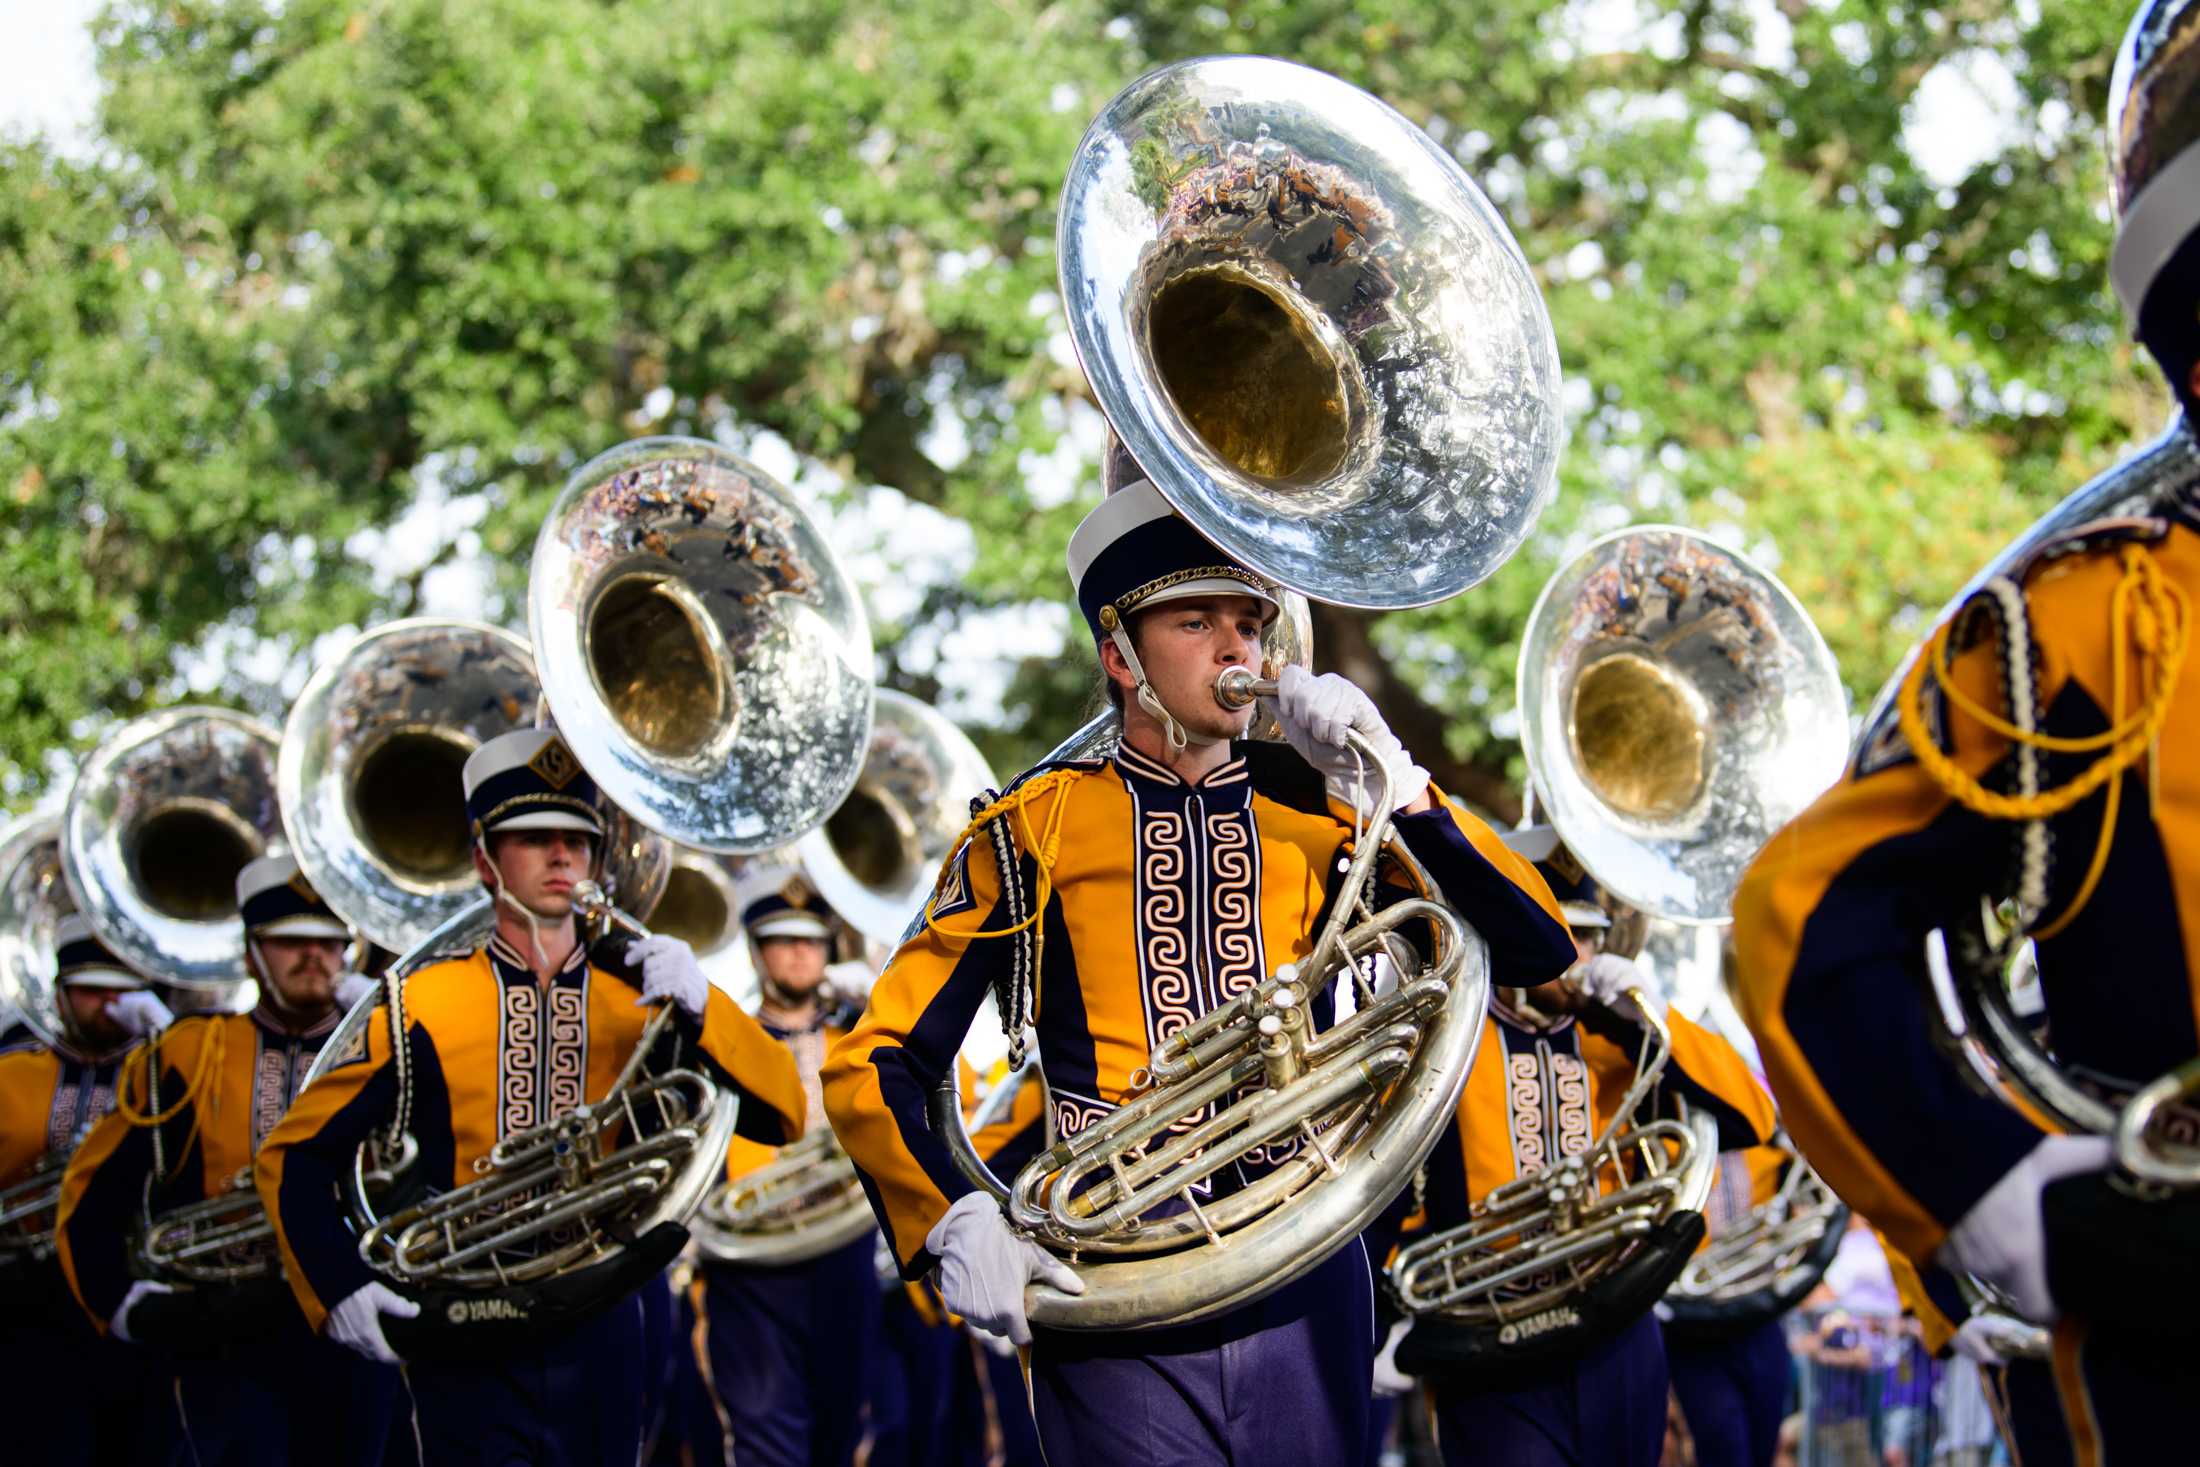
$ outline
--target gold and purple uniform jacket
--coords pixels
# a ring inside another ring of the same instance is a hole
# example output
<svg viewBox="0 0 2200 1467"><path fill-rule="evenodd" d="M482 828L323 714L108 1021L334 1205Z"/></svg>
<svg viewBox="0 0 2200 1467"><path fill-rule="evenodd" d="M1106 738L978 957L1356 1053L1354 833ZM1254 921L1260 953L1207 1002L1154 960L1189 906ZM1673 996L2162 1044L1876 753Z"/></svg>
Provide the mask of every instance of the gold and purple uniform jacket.
<svg viewBox="0 0 2200 1467"><path fill-rule="evenodd" d="M22 1180L47 1154L70 1155L85 1132L113 1108L117 1078L129 1049L95 1059L66 1048L53 1048L40 1044L0 1052L0 1187Z"/></svg>
<svg viewBox="0 0 2200 1467"><path fill-rule="evenodd" d="M634 1049L652 1010L639 1005L639 985L591 963L583 947L546 983L499 937L481 951L422 969L404 982L404 1002L413 1094L410 1126L425 1175L453 1188L477 1179L475 1167L501 1139L603 1098ZM254 1181L274 1223L288 1279L312 1327L319 1329L329 1308L372 1279L335 1197L338 1180L350 1173L358 1145L387 1124L398 1100L386 1008L378 1008L365 1030L298 1099L260 1147ZM740 1100L740 1131L751 1138L774 1143L801 1134L805 1117L801 1084L788 1051L714 987L700 1024L676 1012L668 1041Z"/></svg>
<svg viewBox="0 0 2200 1467"><path fill-rule="evenodd" d="M1480 1048L1455 1112L1427 1166L1426 1225L1437 1230L1458 1225L1497 1187L1587 1150L1611 1120L1634 1078L1641 1030L1598 1008L1563 1017L1547 1030L1527 1025L1494 1001ZM1668 1017L1673 1052L1657 1085L1644 1100L1639 1120L1674 1114L1673 1097L1716 1118L1722 1153L1769 1142L1777 1123L1772 1102L1732 1044L1710 1030L1674 1013Z"/></svg>
<svg viewBox="0 0 2200 1467"><path fill-rule="evenodd" d="M292 1032L265 1003L249 1015L186 1016L131 1054L121 1073L124 1092L140 1113L153 1110L148 1085L152 1065L160 1065L159 1110L175 1112L159 1129L165 1175L156 1179L153 1131L111 1111L91 1130L73 1156L65 1175L57 1237L59 1262L78 1300L102 1330L132 1283L128 1241L148 1206L155 1213L226 1192L241 1172L248 1178L254 1155L296 1096L314 1059L341 1017L336 1012L302 1032ZM212 1063L200 1094L185 1098L203 1063Z"/></svg>
<svg viewBox="0 0 2200 1467"><path fill-rule="evenodd" d="M863 1020L827 1057L824 1094L832 1124L859 1168L905 1276L917 1277L933 1264L924 1239L954 1200L971 1190L928 1123L927 1104L993 985L1010 978L1022 944L969 934L1015 926L1009 907L1039 892L1030 838L1049 830L1050 884L1039 922L1033 1017L1056 1134L1073 1135L1123 1102L1156 1045L1199 1015L1253 987L1283 963L1305 957L1335 892L1351 828L1324 800L1318 776L1282 745L1239 744L1232 759L1195 785L1129 747L1109 759L1059 766L1011 819L1023 878L1005 897L991 840L980 834L949 858L929 912L936 926L915 924L874 988ZM1525 986L1555 978L1574 958L1571 940L1542 878L1485 826L1438 796L1433 810L1397 817L1396 828L1449 901L1488 942L1494 970ZM1312 1004L1316 1024L1330 1022L1326 993ZM1217 1196L1243 1183L1227 1175L1214 1179Z"/></svg>
<svg viewBox="0 0 2200 1467"><path fill-rule="evenodd" d="M1927 933L1975 926L1981 899L2011 892L2021 823L1984 817L1953 799L1918 761L1890 711L1864 734L1845 778L1768 842L1747 873L1734 906L1740 999L1789 1130L1826 1182L1915 1261L1930 1260L1947 1232L2043 1135L2020 1111L1976 1090L1937 1044L1927 972ZM2036 926L2038 966L2056 1053L2113 1098L2200 1053L2200 722L2200 659L2188 658L2153 751L2119 776L2117 825L2097 887L2059 934L2043 935L2071 911L2102 835L2106 787L2049 821L2047 904ZM2174 518L2148 538L2086 532L2037 556L2015 576L2028 609L2041 732L2076 738L2106 730L2112 715L2111 607L2127 550L2142 544L2165 578L2200 606L2200 532ZM1924 719L1942 753L1990 788L2011 788L2011 746L1929 684ZM1952 681L1968 697L2006 718L1999 640L1977 616L1956 621ZM2093 754L2043 753L2040 788L2060 786L2093 760ZM2137 711L2137 671L2127 683L2123 715Z"/></svg>

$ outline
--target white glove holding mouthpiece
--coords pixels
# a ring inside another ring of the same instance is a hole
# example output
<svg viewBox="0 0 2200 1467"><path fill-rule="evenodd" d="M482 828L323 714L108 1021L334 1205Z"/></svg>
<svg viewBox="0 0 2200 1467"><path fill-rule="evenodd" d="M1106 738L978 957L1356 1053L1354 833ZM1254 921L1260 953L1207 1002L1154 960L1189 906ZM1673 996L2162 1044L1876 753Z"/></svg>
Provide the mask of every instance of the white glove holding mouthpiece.
<svg viewBox="0 0 2200 1467"><path fill-rule="evenodd" d="M1999 1367L2035 1352L2046 1338L2039 1327L1997 1312L1973 1314L1959 1328L1952 1341L1954 1351L1982 1366Z"/></svg>
<svg viewBox="0 0 2200 1467"><path fill-rule="evenodd" d="M125 1032L138 1039L146 1039L163 1030L173 1022L174 1016L165 1003L153 993L143 990L131 990L123 993L108 1005L106 1012Z"/></svg>
<svg viewBox="0 0 2200 1467"><path fill-rule="evenodd" d="M634 942L626 951L626 963L640 966L642 973L642 1004L667 998L676 1003L693 1018L702 1019L710 986L689 943L676 937L660 934Z"/></svg>
<svg viewBox="0 0 2200 1467"><path fill-rule="evenodd" d="M1326 674L1317 677L1292 664L1281 672L1275 702L1278 719L1290 745L1322 775L1328 795L1370 817L1380 789L1380 775L1347 741L1348 732L1356 731L1373 747L1392 781L1393 810L1416 801L1428 789L1429 773L1414 762L1365 693L1342 675Z"/></svg>
<svg viewBox="0 0 2200 1467"><path fill-rule="evenodd" d="M2102 1136L2047 1136L1986 1192L1948 1233L1940 1251L1943 1264L1992 1284L2005 1291L2023 1317L2042 1326L2054 1323L2059 1315L2047 1285L2042 1194L2047 1184L2070 1175L2107 1170L2113 1159L2113 1141Z"/></svg>
<svg viewBox="0 0 2200 1467"><path fill-rule="evenodd" d="M345 973L336 979L333 989L335 1001L339 1010L347 1013L370 994L378 992L381 987L379 980L360 973Z"/></svg>
<svg viewBox="0 0 2200 1467"><path fill-rule="evenodd" d="M1028 1283L1041 1282L1068 1294L1083 1294L1084 1284L1074 1271L1030 1240L1017 1236L1000 1212L999 1204L987 1193L974 1192L959 1199L926 1236L926 1248L939 1258L939 1289L946 1306L978 1332L1004 1336L1017 1347L1029 1345L1032 1336L1025 1311L1024 1290Z"/></svg>
<svg viewBox="0 0 2200 1467"><path fill-rule="evenodd" d="M1394 1398L1408 1393L1414 1386L1414 1378L1401 1373L1396 1364L1396 1352L1414 1322L1411 1318L1401 1318L1393 1323L1385 1340L1373 1363L1372 1390L1375 1397Z"/></svg>
<svg viewBox="0 0 2200 1467"><path fill-rule="evenodd" d="M1572 969L1568 979L1583 994L1594 1001L1622 1013L1640 1012L1646 1020L1662 1023L1667 1018L1668 1008L1665 1000L1632 960L1615 954L1599 953Z"/></svg>
<svg viewBox="0 0 2200 1467"><path fill-rule="evenodd" d="M133 1283L122 1301L108 1321L108 1330L113 1337L128 1343L138 1343L129 1328L128 1318L133 1308L146 1297L174 1293L172 1286L152 1280L140 1280Z"/></svg>
<svg viewBox="0 0 2200 1467"><path fill-rule="evenodd" d="M404 1362L389 1345L383 1333L381 1320L386 1317L411 1319L419 1315L419 1304L404 1298L379 1282L370 1282L339 1302L328 1316L325 1329L329 1338L371 1361L398 1366Z"/></svg>

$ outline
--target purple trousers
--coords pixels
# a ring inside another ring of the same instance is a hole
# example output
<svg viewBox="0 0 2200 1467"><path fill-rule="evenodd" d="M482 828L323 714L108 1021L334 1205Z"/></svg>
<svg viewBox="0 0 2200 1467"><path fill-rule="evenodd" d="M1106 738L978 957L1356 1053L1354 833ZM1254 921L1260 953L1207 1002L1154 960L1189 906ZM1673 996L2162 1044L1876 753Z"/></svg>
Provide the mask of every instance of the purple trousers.
<svg viewBox="0 0 2200 1467"><path fill-rule="evenodd" d="M1695 1443L1698 1467L1768 1467L1773 1461L1792 1371L1783 1322L1776 1318L1737 1339L1704 1345L1690 1345L1667 1339L1672 1385Z"/></svg>
<svg viewBox="0 0 2200 1467"><path fill-rule="evenodd" d="M1440 1391L1435 1400L1439 1442L1446 1467L1659 1467L1665 1433L1668 1380L1661 1328L1648 1312L1622 1332L1571 1363L1553 1367L1534 1380L1512 1380L1497 1388L1478 1392Z"/></svg>
<svg viewBox="0 0 2200 1467"><path fill-rule="evenodd" d="M1217 1463L1289 1467L1359 1463L1365 1454L1371 1404L1369 1384L1374 1352L1372 1280L1364 1248L1357 1238L1302 1279L1217 1321L1163 1330L1111 1333L1036 1330L1028 1362L1034 1416L1049 1467L1217 1467Z"/></svg>
<svg viewBox="0 0 2200 1467"><path fill-rule="evenodd" d="M731 1425L734 1462L740 1467L841 1467L852 1459L865 1427L870 1355L879 1331L879 1288L873 1264L874 1239L869 1234L819 1258L772 1269L709 1264L704 1267L707 1346L720 1403Z"/></svg>

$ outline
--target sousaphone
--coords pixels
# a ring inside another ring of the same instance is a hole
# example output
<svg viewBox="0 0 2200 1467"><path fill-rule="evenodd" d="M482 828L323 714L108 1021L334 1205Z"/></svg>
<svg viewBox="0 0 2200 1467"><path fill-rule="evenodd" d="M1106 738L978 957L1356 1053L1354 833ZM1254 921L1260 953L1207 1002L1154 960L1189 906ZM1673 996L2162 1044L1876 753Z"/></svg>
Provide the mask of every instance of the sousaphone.
<svg viewBox="0 0 2200 1467"><path fill-rule="evenodd" d="M823 539L783 486L737 456L699 440L648 439L612 450L574 472L541 530L530 582L530 616L545 702L561 733L604 794L663 841L720 852L772 849L793 840L840 801L854 782L871 703L869 630L854 591ZM735 1102L691 1068L661 1063L655 1041L671 1011L660 1005L631 1061L603 1098L498 1141L478 1182L393 1196L387 1183L413 1152L401 1123L362 1152L344 1193L367 1264L406 1293L452 1301L451 1321L479 1319L482 1295L522 1296L521 1313L567 1315L614 1297L663 1263L721 1169L735 1120ZM404 975L433 954L478 943L487 922L462 908L394 965L372 1016L349 1015L323 1059L364 1038L360 1023L386 1023L402 1056ZM649 880L612 893L590 882L575 891L581 915L632 935L650 931L621 907L649 910L663 891L668 852ZM416 1338L405 1349L465 1348ZM615 838L607 854L615 864L628 853Z"/></svg>
<svg viewBox="0 0 2200 1467"><path fill-rule="evenodd" d="M236 875L283 836L276 775L279 738L260 721L227 709L185 706L147 714L116 729L83 760L71 788L60 831L62 864L73 900L103 942L130 968L156 981L208 996L221 1008L248 1001L243 937L235 896Z"/></svg>
<svg viewBox="0 0 2200 1467"><path fill-rule="evenodd" d="M1841 682L1824 641L1785 587L1745 559L1688 530L1654 526L1623 531L1595 542L1545 584L1523 638L1517 669L1521 735L1533 786L1557 835L1612 897L1653 917L1686 925L1725 922L1741 872L1766 839L1839 774L1846 718ZM1633 1083L1608 1124L1585 1149L1492 1190L1467 1221L1403 1247L1389 1270L1390 1289L1406 1311L1435 1323L1415 1353L1433 1365L1561 1352L1648 1309L1682 1269L1699 1231L1682 1223L1705 1208L1717 1170L1716 1132L1707 1115L1645 1121L1636 1115L1671 1056L1670 1030L1653 1003L1633 1007L1640 1044Z"/></svg>
<svg viewBox="0 0 2200 1467"><path fill-rule="evenodd" d="M1151 71L1114 98L1087 131L1064 186L1057 244L1071 336L1102 413L1143 472L1209 540L1293 592L1338 605L1383 608L1431 604L1481 581L1515 549L1554 490L1560 435L1556 345L1532 274L1496 212L1446 152L1380 101L1328 75L1275 59L1239 56L1180 62ZM1431 889L1383 813L1359 833L1340 895L1308 956L1180 1031L1150 1057L1148 1085L1102 1121L1053 1146L1004 1184L971 1151L951 1079L934 1101L934 1120L969 1179L995 1196L1018 1231L1073 1263L1087 1286L1081 1297L1034 1285L1026 1299L1034 1323L1065 1329L1151 1328L1215 1317L1290 1283L1351 1238L1403 1187L1434 1145L1463 1085L1489 996L1486 949L1453 910L1424 896L1372 912L1376 860L1386 857ZM1252 1184L1216 1203L1182 1206L1208 1178L1262 1147L1290 1154ZM1307 1017L1313 995L1343 980L1361 1000L1352 1017L1317 1035ZM1243 668L1215 693L1230 707L1273 693L1274 684ZM1404 982L1380 998L1365 983L1377 954L1404 964ZM1102 747L1115 732L1103 718L1079 735ZM1427 963L1404 940L1408 927L1428 933Z"/></svg>

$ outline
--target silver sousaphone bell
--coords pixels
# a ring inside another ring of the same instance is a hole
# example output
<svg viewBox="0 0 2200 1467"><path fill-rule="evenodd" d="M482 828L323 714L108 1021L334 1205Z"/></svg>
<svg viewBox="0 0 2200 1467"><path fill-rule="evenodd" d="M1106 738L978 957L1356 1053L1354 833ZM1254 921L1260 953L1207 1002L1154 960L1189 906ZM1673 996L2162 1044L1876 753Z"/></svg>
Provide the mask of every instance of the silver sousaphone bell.
<svg viewBox="0 0 2200 1467"><path fill-rule="evenodd" d="M1846 700L1831 652L1805 612L1783 585L1744 558L1689 530L1645 525L1597 540L1546 584L1529 619L1518 662L1518 704L1530 777L1550 823L1599 884L1627 903L1665 921L1693 924L1725 922L1743 870L1768 838L1837 778L1846 753Z"/></svg>
<svg viewBox="0 0 2200 1467"><path fill-rule="evenodd" d="M62 867L59 817L26 815L0 829L0 996L29 1030L48 1046L66 1043L55 984L59 922L75 910Z"/></svg>
<svg viewBox="0 0 2200 1467"><path fill-rule="evenodd" d="M226 1007L242 1000L248 980L235 895L236 875L283 836L277 789L278 736L258 720L226 709L186 706L145 715L116 729L85 758L72 785L61 827L61 857L72 898L104 943L133 970Z"/></svg>

